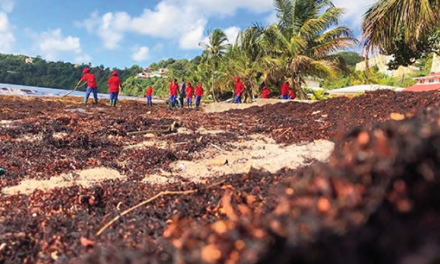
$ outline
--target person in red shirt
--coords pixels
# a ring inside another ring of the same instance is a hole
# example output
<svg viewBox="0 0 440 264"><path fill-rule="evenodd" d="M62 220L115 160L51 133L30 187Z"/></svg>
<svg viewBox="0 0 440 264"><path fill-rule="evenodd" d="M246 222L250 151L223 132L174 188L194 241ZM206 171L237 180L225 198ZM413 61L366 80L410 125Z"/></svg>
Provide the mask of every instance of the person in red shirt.
<svg viewBox="0 0 440 264"><path fill-rule="evenodd" d="M78 81L77 86L80 86L82 82L87 82L87 86L86 93L84 100L84 105L85 103L86 105L91 92L92 93L93 91L94 100L95 98L94 104L96 104L98 103L97 88L98 87L95 76L91 73L89 68L85 68L83 71L83 76L79 82Z"/></svg>
<svg viewBox="0 0 440 264"><path fill-rule="evenodd" d="M170 97L169 99L170 107L175 107L177 95L178 88L177 79L175 79L170 83L169 88Z"/></svg>
<svg viewBox="0 0 440 264"><path fill-rule="evenodd" d="M235 86L235 98L234 103L242 103L241 96L245 89L244 84L241 82L240 77L236 77Z"/></svg>
<svg viewBox="0 0 440 264"><path fill-rule="evenodd" d="M261 97L265 99L269 98L270 93L271 93L270 91L264 82L261 84L262 90L262 95Z"/></svg>
<svg viewBox="0 0 440 264"><path fill-rule="evenodd" d="M198 85L195 90L196 102L196 109L200 109L199 108L201 102L201 99L203 95L204 90L203 90L202 86L202 82L199 82Z"/></svg>
<svg viewBox="0 0 440 264"><path fill-rule="evenodd" d="M152 99L153 87L151 86L149 86L146 90L145 96L143 97L146 97L147 105L148 106L152 107Z"/></svg>
<svg viewBox="0 0 440 264"><path fill-rule="evenodd" d="M112 74L107 83L109 85L110 101L110 106L116 106L118 99L119 89L123 90L121 81L118 75L117 71L113 71Z"/></svg>
<svg viewBox="0 0 440 264"><path fill-rule="evenodd" d="M189 81L188 80L187 85L185 91L186 92L187 104L188 108L191 108L192 106L192 98L194 94L194 89Z"/></svg>
<svg viewBox="0 0 440 264"><path fill-rule="evenodd" d="M296 98L296 95L293 89L290 88L288 91L289 100L290 99L292 100Z"/></svg>
<svg viewBox="0 0 440 264"><path fill-rule="evenodd" d="M288 93L288 92L290 88L290 84L287 80L283 85L282 83L281 90L281 99L287 99L289 98Z"/></svg>

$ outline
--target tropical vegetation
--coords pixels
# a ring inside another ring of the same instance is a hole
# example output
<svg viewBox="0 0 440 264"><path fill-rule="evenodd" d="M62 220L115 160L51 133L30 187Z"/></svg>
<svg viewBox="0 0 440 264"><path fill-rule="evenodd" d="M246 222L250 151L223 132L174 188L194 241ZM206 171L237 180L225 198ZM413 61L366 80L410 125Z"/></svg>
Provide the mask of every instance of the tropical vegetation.
<svg viewBox="0 0 440 264"><path fill-rule="evenodd" d="M438 0L380 0L366 11L362 26L363 34L361 43L364 57L355 52L347 51L357 46L358 42L350 28L339 24L344 10L336 6L329 0L275 0L274 5L278 22L263 26L259 24L252 25L238 34L237 39L228 39L225 33L219 28L209 32L207 40L199 44L203 49L202 54L191 60L184 59L178 60L172 59L162 60L149 66L155 70L165 68L169 69L168 78L160 78L140 79L135 76L145 69L137 65L123 69L110 69L103 66L92 67L92 71L97 77L100 92L107 92L106 82L111 70L117 70L124 81L124 95L142 96L147 86L154 86L156 95L166 97L169 81L173 78L179 79L183 78L194 83L203 82L207 94L214 100L232 98L235 77L239 75L245 84L245 102L259 95L261 83L265 82L274 96L278 96L280 84L289 80L300 98L306 98L304 87L307 79L319 80L323 88L332 89L351 85L373 83L403 87L413 84L412 76L428 74L433 51L437 52L440 37L438 23L440 16L440 5ZM32 64L26 64L24 56L0 55L0 67L5 70L0 72L0 83L7 83L70 89L81 76L82 69L88 65L76 65L60 62L48 62L37 56ZM401 65L417 65L423 70L416 74L397 79L378 72L377 68L373 67L367 73L355 71L355 64L377 53L394 56L388 67L394 69ZM314 98L322 97L315 93Z"/></svg>
<svg viewBox="0 0 440 264"><path fill-rule="evenodd" d="M401 65L406 66L414 64L419 59L425 57L433 52L438 52L440 40L440 1L436 0L379 0L366 11L362 25L363 35L362 40L364 54L368 55L380 53L386 55L390 55L395 58L389 63L389 69L396 69Z"/></svg>

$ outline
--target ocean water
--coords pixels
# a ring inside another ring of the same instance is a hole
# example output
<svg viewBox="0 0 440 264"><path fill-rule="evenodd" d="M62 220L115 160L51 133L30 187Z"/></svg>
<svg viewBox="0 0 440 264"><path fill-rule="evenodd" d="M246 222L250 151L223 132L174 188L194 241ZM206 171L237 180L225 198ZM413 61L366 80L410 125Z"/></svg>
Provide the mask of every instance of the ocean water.
<svg viewBox="0 0 440 264"><path fill-rule="evenodd" d="M46 97L57 97L64 96L75 88L73 86L71 90L66 90L49 88L29 86L9 84L0 83L0 95L10 95L23 96ZM71 96L84 97L85 93L84 91L75 91L68 95ZM144 99L139 97L125 96L121 96L120 94L119 99L139 100ZM109 99L109 94L98 93L98 98L102 98ZM93 98L93 95L90 96Z"/></svg>

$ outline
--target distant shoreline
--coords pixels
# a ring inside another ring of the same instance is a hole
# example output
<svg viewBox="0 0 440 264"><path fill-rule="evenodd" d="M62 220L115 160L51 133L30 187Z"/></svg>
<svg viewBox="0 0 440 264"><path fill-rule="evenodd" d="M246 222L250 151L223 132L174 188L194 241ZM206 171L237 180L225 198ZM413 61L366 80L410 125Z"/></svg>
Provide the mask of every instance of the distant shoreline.
<svg viewBox="0 0 440 264"><path fill-rule="evenodd" d="M0 95L9 96L20 96L43 97L60 97L68 94L71 90L58 89L54 88L38 87L21 85L0 83ZM69 96L79 97L83 97L85 92L83 91L75 91L71 93L70 92ZM127 96L119 95L120 99L137 100L144 100L140 97ZM98 93L98 98L103 99L108 98L109 94Z"/></svg>

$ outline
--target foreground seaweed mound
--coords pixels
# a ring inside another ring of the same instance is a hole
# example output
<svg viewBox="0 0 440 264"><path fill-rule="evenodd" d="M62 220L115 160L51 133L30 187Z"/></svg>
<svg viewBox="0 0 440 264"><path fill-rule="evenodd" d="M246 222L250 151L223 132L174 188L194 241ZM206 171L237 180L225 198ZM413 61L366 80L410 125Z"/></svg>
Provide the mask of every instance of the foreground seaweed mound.
<svg viewBox="0 0 440 264"><path fill-rule="evenodd" d="M96 251L78 263L131 263L352 263L417 263L436 263L440 257L440 141L440 114L438 110L430 110L400 122L394 121L374 125L368 130L356 129L347 134L338 144L328 163L319 163L294 173L295 177L289 177L276 187L277 198L270 213L255 204L260 202L257 184L252 193L245 194L235 186L223 186L224 193L221 199L221 210L225 216L214 221L184 217L172 219L164 231L165 245L155 249L146 249L128 252L97 246ZM199 196L195 195L191 199L198 200Z"/></svg>

